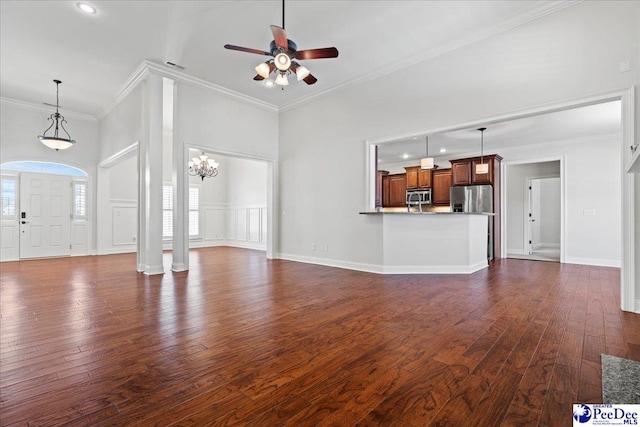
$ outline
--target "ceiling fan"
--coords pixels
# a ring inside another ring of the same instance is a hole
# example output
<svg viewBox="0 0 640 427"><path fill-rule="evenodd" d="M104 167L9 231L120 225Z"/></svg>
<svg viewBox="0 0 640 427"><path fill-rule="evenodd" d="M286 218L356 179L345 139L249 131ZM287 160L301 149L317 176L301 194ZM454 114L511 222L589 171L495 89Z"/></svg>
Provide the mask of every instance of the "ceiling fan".
<svg viewBox="0 0 640 427"><path fill-rule="evenodd" d="M282 2L282 28L275 25L270 26L274 39L270 44L270 50L266 51L227 44L223 48L273 57L255 67L257 74L253 79L257 81L268 79L272 72L276 72L275 84L285 86L289 84L287 75L293 72L296 76L298 81L302 80L309 85L316 83L317 79L311 74L307 68L295 61L298 60L304 60L328 58L334 58L338 56L338 50L334 47L321 48L304 50L297 50L297 44L288 38L284 29L285 17L284 0Z"/></svg>

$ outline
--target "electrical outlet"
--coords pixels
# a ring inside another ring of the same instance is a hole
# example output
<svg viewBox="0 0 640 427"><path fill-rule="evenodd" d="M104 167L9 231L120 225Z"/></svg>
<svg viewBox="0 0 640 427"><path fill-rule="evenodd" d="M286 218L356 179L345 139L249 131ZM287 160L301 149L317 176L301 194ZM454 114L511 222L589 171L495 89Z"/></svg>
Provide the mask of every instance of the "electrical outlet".
<svg viewBox="0 0 640 427"><path fill-rule="evenodd" d="M626 59L627 60L622 60L620 63L620 72L626 72L630 70L630 60Z"/></svg>
<svg viewBox="0 0 640 427"><path fill-rule="evenodd" d="M316 243L312 243L311 246L311 248L314 252L316 249Z"/></svg>
<svg viewBox="0 0 640 427"><path fill-rule="evenodd" d="M583 216L595 216L596 214L596 210L594 209L584 209L583 212Z"/></svg>

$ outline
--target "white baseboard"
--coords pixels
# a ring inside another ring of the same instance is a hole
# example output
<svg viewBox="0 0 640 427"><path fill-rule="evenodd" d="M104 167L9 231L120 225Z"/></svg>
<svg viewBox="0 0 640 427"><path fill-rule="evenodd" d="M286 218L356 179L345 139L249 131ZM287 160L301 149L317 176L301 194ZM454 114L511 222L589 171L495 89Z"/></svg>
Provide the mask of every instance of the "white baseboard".
<svg viewBox="0 0 640 427"><path fill-rule="evenodd" d="M358 263L332 259L328 259L279 253L277 258L293 261L360 271L379 274L470 274L487 267L488 265L486 261L482 261L472 266L455 266L457 265L432 267L428 266L384 266L372 264Z"/></svg>
<svg viewBox="0 0 640 427"><path fill-rule="evenodd" d="M119 254L130 253L134 253L138 250L137 249L136 247L124 247L120 248L111 248L105 251L99 251L93 255L106 255Z"/></svg>
<svg viewBox="0 0 640 427"><path fill-rule="evenodd" d="M640 314L640 299L636 299L635 301L634 312Z"/></svg>
<svg viewBox="0 0 640 427"><path fill-rule="evenodd" d="M279 253L277 258L292 261L326 266L366 272L381 274L383 274L383 270L379 265L360 263L351 262L339 260L311 257L294 255L290 254Z"/></svg>
<svg viewBox="0 0 640 427"><path fill-rule="evenodd" d="M507 257L509 257L509 255L526 255L529 253L522 249L509 249L508 247L507 252Z"/></svg>
<svg viewBox="0 0 640 427"><path fill-rule="evenodd" d="M488 267L488 262L485 260L470 266L462 265L434 266L383 266L384 274L470 274Z"/></svg>
<svg viewBox="0 0 640 427"><path fill-rule="evenodd" d="M596 266L606 267L610 267L621 268L621 260L601 259L584 258L576 257L571 257L565 256L564 263L571 264L576 264Z"/></svg>

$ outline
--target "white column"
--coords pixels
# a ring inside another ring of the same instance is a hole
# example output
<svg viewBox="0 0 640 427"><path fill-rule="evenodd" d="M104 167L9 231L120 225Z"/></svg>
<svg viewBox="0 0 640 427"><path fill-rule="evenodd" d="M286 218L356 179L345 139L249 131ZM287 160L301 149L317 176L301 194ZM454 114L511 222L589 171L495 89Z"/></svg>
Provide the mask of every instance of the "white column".
<svg viewBox="0 0 640 427"><path fill-rule="evenodd" d="M139 146L139 196L138 205L139 219L138 270L150 275L164 273L162 254L162 191L163 179L162 175L163 149L163 106L162 102L163 88L161 76L149 73L143 83L142 139Z"/></svg>
<svg viewBox="0 0 640 427"><path fill-rule="evenodd" d="M181 137L181 133L176 118L179 116L178 93L177 83L173 82L171 95L173 108L173 131L172 135L173 141L173 168L172 179L174 200L173 201L173 257L171 269L174 271L185 271L189 269L189 239L188 224L189 220L188 213L188 196L189 182L187 173L188 149L185 145Z"/></svg>

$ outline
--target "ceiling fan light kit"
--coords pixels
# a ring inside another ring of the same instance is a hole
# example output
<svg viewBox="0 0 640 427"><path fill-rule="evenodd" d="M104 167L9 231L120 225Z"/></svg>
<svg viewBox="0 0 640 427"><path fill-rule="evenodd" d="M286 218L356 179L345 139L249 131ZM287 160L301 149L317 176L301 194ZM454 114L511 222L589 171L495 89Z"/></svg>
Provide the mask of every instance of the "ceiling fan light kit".
<svg viewBox="0 0 640 427"><path fill-rule="evenodd" d="M288 39L284 27L284 0L282 2L282 27L271 25L272 34L274 38L270 45L270 50L266 51L227 44L223 46L225 49L234 50L273 57L274 58L255 67L257 75L252 79L259 81L268 79L272 72L277 71L278 74L275 79L275 84L285 86L289 84L287 74L294 73L298 81L302 80L309 85L315 84L317 80L310 72L307 68L299 64L294 60L306 60L328 58L336 58L340 52L334 47L311 49L298 51L296 43Z"/></svg>

